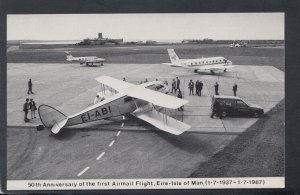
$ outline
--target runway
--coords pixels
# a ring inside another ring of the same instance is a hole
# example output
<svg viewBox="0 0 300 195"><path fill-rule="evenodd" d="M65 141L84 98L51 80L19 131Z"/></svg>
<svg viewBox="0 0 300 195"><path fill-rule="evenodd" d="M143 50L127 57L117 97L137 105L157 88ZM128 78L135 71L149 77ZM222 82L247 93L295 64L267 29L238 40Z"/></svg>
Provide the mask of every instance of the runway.
<svg viewBox="0 0 300 195"><path fill-rule="evenodd" d="M106 64L102 67L86 67L75 64L44 64L8 63L7 68L8 79L7 84L8 96L7 100L8 146L8 179L47 179L106 178L174 178L187 177L202 163L221 150L239 134L258 120L254 118L240 118L210 119L211 96L214 92L213 84L217 81L220 86L220 95L232 95L232 86L235 81L238 85L238 95L247 101L260 105L267 111L273 107L284 98L284 73L271 66L241 66L231 71L219 75L201 74L178 68L173 68L159 64ZM184 91L183 96L189 101L183 112L169 110L170 114L193 126L189 131L179 136L175 136L160 131L141 121L128 118L112 121L100 121L93 124L75 126L64 130L63 135L53 136L48 130L38 131L33 127L41 123L37 118L28 123L23 122L22 106L26 97L33 98L37 104L48 104L68 115L72 114L83 109L92 103L96 93L100 91L100 85L93 79L102 75L106 75L121 79L125 77L128 82L137 83L146 80L166 80L171 84L171 79L177 76L181 79L181 87ZM189 95L187 85L190 79L204 81L204 86L201 97ZM27 95L27 82L30 77L33 82L34 95Z"/></svg>

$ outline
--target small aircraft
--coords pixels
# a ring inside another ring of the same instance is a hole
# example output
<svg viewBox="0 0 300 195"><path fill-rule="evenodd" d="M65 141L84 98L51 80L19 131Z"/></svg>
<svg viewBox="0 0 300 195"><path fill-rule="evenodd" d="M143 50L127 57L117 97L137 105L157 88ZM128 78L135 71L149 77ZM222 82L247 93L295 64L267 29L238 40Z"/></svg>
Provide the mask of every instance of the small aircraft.
<svg viewBox="0 0 300 195"><path fill-rule="evenodd" d="M203 71L209 71L214 75L216 70L217 71L222 71L226 72L228 70L227 69L235 67L232 63L232 62L228 60L223 57L214 57L193 59L179 59L179 58L175 52L174 49L167 49L171 62L172 63L163 63L163 64L172 66L173 67L179 67L191 69L194 69L194 72Z"/></svg>
<svg viewBox="0 0 300 195"><path fill-rule="evenodd" d="M67 116L54 108L47 105L40 105L38 110L41 121L45 127L50 128L52 133L57 134L63 127L90 122L98 120L107 119L118 116L123 116L129 114L149 123L159 129L175 135L179 135L189 129L191 126L166 115L166 109L176 109L189 102L186 100L165 94L164 95L165 90L160 81L154 81L143 83L139 85L136 85L107 76L101 76L96 78L103 88L102 94L108 94L99 102L71 116ZM111 90L105 90L106 86L110 87ZM112 90L116 92L115 94L112 94Z"/></svg>
<svg viewBox="0 0 300 195"><path fill-rule="evenodd" d="M66 59L68 61L75 62L79 62L81 66L81 64L86 64L86 66L94 66L95 63L100 63L102 67L103 66L103 62L106 60L102 58L98 58L97 56L92 56L78 57L74 57L67 51L64 52L67 54Z"/></svg>

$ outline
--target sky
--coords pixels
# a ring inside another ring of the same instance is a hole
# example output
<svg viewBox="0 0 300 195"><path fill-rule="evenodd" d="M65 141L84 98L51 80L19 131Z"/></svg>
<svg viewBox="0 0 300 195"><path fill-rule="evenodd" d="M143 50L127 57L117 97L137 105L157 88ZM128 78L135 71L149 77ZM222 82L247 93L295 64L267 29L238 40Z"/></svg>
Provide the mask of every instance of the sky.
<svg viewBox="0 0 300 195"><path fill-rule="evenodd" d="M122 38L126 41L139 40L170 40L199 39L208 38L218 40L261 39L284 40L284 13L188 13L178 13L174 14L57 14L7 15L7 40L81 40L85 38L96 38L99 32L103 32L103 37L114 38Z"/></svg>

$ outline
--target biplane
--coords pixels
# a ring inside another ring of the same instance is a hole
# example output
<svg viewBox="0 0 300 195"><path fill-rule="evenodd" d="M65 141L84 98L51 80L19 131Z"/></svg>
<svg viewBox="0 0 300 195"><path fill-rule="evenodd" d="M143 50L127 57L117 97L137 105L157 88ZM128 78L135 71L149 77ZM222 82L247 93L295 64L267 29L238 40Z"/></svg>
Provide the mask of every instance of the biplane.
<svg viewBox="0 0 300 195"><path fill-rule="evenodd" d="M61 131L62 128L79 124L92 122L92 121L108 119L113 117L122 116L129 114L142 120L154 126L159 129L173 134L178 135L190 129L190 125L184 123L171 117L166 114L166 109L176 109L188 103L188 100L182 99L162 93L165 90L160 81L156 81L148 82L137 85L107 76L101 76L96 78L96 81L98 81L104 89L103 94L105 94L105 87L109 87L115 91L116 94L108 93L103 100L73 115L69 116L64 115L63 113L47 105L41 105L38 110L41 121L45 127L50 128L52 133L57 134Z"/></svg>

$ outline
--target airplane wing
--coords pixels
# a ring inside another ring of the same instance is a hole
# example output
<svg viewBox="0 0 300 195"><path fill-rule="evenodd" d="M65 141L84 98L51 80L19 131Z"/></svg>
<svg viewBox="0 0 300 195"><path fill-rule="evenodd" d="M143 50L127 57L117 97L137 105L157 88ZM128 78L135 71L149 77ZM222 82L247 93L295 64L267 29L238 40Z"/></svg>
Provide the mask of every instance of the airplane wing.
<svg viewBox="0 0 300 195"><path fill-rule="evenodd" d="M139 110L136 112L132 113L132 115L144 121L149 123L157 128L175 135L177 135L181 134L191 128L191 126L173 118L167 115L157 111L156 110L152 108L152 109L143 110Z"/></svg>
<svg viewBox="0 0 300 195"><path fill-rule="evenodd" d="M106 85L114 89L119 92L124 90L130 87L134 86L136 85L123 81L107 76L101 76L94 79L96 80L102 84Z"/></svg>
<svg viewBox="0 0 300 195"><path fill-rule="evenodd" d="M179 64L175 63L161 63L164 65L168 65L172 67L183 67L184 68L188 66L184 65L177 63Z"/></svg>
<svg viewBox="0 0 300 195"><path fill-rule="evenodd" d="M147 101L155 105L167 108L174 109L175 109L182 106L189 102L186 100L182 99L172 96L164 94L160 92L155 91L148 89L145 88L141 86L137 86L129 88L124 92L124 93L129 96Z"/></svg>
<svg viewBox="0 0 300 195"><path fill-rule="evenodd" d="M210 65L194 66L189 66L188 68L201 70L205 71L206 70L213 70L213 71L217 70L221 70L233 68L236 66L232 65L221 65L217 64L219 65Z"/></svg>

